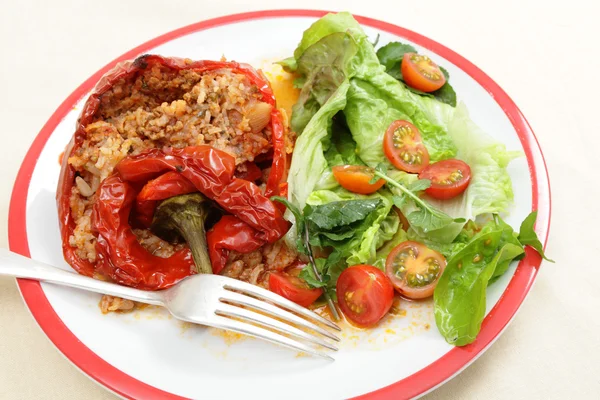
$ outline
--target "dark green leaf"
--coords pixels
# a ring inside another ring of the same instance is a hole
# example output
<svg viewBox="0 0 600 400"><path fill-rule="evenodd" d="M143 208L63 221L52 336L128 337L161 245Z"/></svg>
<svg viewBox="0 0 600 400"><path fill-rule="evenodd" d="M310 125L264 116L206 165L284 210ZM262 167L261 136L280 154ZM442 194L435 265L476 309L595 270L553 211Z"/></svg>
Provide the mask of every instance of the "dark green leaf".
<svg viewBox="0 0 600 400"><path fill-rule="evenodd" d="M456 94L454 90L447 80L446 83L439 89L435 91L430 93L432 95L438 100L442 102L450 105L456 107L457 102L456 98Z"/></svg>
<svg viewBox="0 0 600 400"><path fill-rule="evenodd" d="M417 51L414 47L410 45L397 42L391 42L377 50L377 56L381 64L385 66L387 71L391 70L395 65L400 63L405 53L409 53L411 52L416 53Z"/></svg>
<svg viewBox="0 0 600 400"><path fill-rule="evenodd" d="M450 77L450 76L447 70L444 68L440 66L439 67L446 79L447 81Z"/></svg>
<svg viewBox="0 0 600 400"><path fill-rule="evenodd" d="M396 79L402 82L403 84L403 75L401 69L401 62L399 62L395 64L390 69L386 70L386 73Z"/></svg>
<svg viewBox="0 0 600 400"><path fill-rule="evenodd" d="M536 250L545 260L550 262L554 262L554 261L546 257L544 253L543 246L536 234L534 228L535 223L537 216L537 211L533 211L535 212L530 213L521 224L518 239L521 244L530 246Z"/></svg>
<svg viewBox="0 0 600 400"><path fill-rule="evenodd" d="M316 206L307 205L304 211L305 220L318 228L322 230L330 230L333 228L346 225L365 219L367 216L381 205L381 199L367 199L361 200L338 201Z"/></svg>

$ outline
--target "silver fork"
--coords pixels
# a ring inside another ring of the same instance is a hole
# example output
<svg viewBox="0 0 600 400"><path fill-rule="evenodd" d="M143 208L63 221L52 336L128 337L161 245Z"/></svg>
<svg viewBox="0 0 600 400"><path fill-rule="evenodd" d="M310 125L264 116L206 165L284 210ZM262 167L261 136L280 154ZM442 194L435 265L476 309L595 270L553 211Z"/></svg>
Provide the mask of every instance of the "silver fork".
<svg viewBox="0 0 600 400"><path fill-rule="evenodd" d="M190 276L168 289L153 292L136 289L98 280L75 273L62 270L17 254L5 249L0 249L0 274L21 278L37 280L119 297L139 302L166 307L173 316L185 321L241 333L282 345L295 350L333 360L331 356L318 349L317 345L337 352L337 347L322 338L323 337L339 342L339 338L318 324L337 330L341 330L337 325L313 312L265 289L234 279L216 275L201 274Z"/></svg>

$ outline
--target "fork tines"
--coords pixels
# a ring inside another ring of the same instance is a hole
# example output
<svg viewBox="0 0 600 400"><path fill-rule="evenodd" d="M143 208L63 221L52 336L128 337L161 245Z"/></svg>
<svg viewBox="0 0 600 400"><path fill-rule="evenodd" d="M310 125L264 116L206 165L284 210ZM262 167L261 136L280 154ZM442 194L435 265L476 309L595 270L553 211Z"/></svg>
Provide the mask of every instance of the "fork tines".
<svg viewBox="0 0 600 400"><path fill-rule="evenodd" d="M299 351L333 360L332 357L310 344L337 351L337 347L326 341L323 337L336 341L340 340L337 336L317 324L320 324L339 331L340 329L336 324L309 310L294 303L272 292L245 282L227 279L223 286L223 290L219 297L219 303L215 312L223 329L228 329L267 340Z"/></svg>

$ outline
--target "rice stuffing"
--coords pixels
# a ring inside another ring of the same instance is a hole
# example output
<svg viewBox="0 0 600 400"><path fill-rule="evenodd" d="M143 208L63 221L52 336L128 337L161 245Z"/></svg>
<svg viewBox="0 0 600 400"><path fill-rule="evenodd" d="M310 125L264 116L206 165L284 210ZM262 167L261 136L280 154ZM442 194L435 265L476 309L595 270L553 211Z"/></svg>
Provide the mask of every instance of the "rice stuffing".
<svg viewBox="0 0 600 400"><path fill-rule="evenodd" d="M85 127L86 136L82 144L73 151L67 162L76 170L75 184L71 191L70 204L72 216L76 225L68 243L75 248L78 256L91 262L96 262L95 238L91 230L91 214L97 190L101 182L111 174L116 164L128 155L135 155L150 148L181 148L206 144L233 155L239 165L269 151L271 147L271 130L265 115L270 112L270 105L260 102L261 94L256 86L251 83L246 76L224 69L201 73L190 70L174 70L162 65L155 65L134 76L120 81L100 97L100 105L94 120ZM150 252L161 257L170 257L178 248L158 238L146 230L134 230L139 242ZM263 115L256 117L258 109Z"/></svg>

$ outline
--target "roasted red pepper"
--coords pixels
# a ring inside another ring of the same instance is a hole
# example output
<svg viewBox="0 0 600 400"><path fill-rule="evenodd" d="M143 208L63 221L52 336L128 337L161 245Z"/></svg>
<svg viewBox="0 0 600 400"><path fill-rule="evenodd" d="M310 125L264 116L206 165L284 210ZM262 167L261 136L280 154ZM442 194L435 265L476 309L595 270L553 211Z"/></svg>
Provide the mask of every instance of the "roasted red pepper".
<svg viewBox="0 0 600 400"><path fill-rule="evenodd" d="M225 215L207 233L207 240L213 273L218 274L222 271L226 264L230 250L234 250L244 254L259 249L265 242L263 239L259 238L255 230L235 216Z"/></svg>
<svg viewBox="0 0 600 400"><path fill-rule="evenodd" d="M69 157L82 145L86 137L86 126L94 121L98 112L102 95L123 79L127 79L154 64L160 64L176 70L191 69L200 73L213 70L228 69L244 75L257 86L262 96L261 100L273 106L271 124L273 143L273 157L272 166L266 189L266 196L278 195L286 171L285 140L281 116L277 110L273 93L263 75L248 65L234 62L194 61L178 58L167 58L155 55L144 55L135 60L121 63L102 77L89 97L78 120L75 133L65 150L66 157L62 157L62 167L57 192L57 201L64 256L67 262L80 273L92 276L98 267L98 271L122 283L134 286L137 278L141 283L138 287L158 289L166 287L176 281L182 272L190 265L191 257L188 253L183 252L175 258L180 257L181 263L174 270L173 274L160 270L160 265L167 265L165 259L157 268L156 275L149 269L136 264L126 260L123 265L124 269L115 268L111 273L107 265L107 260L118 260L114 253L107 251L100 256L97 264L81 258L76 252L76 248L70 245L69 239L73 234L75 223L71 214L70 201L71 192L75 183L76 171L68 162ZM130 211L137 193L134 188L138 188L149 179L156 178L163 172L179 172L180 167L195 170L195 166L188 156L189 165L173 165L168 162L149 163L139 160L137 166L146 168L144 173L135 174L135 184L126 184L126 175L131 172L122 164L124 175L111 177L107 184L101 187L105 197L117 196L111 204L121 207L114 214L115 219L110 223L125 222L123 216ZM255 189L231 180L235 166L230 167L229 161L213 160L222 163L224 175L208 179L194 172L181 173L196 187L203 186L204 192L212 194L211 199L220 196L220 202L231 208L239 208L243 204L262 204L262 198L259 202L246 200L240 202L224 198L223 191L230 191L238 187L253 195ZM283 230L284 226L280 217L272 214L273 203L269 203L269 207L258 212L246 213L245 218L255 226L265 227L271 224L272 229ZM121 232L122 237L134 244L128 228ZM278 235L262 231L257 235L262 235L266 240L271 240ZM260 212L270 214L276 220L262 220ZM98 249L107 248L105 239L98 238ZM172 150L173 155L177 153L184 158L189 150ZM109 211L99 205L94 214L98 215ZM98 232L108 229L109 225L98 224ZM138 254L139 247L134 246L131 250L132 257ZM122 185L118 183L117 179L122 180ZM150 204L142 207L154 207ZM145 223L149 221L147 213Z"/></svg>
<svg viewBox="0 0 600 400"><path fill-rule="evenodd" d="M185 248L176 252L169 258L162 258L151 254L139 243L128 222L132 208L135 203L137 193L133 186L123 180L118 174L114 174L103 181L98 191L98 199L94 204L92 216L93 229L97 234L97 254L96 271L118 283L142 289L154 290L167 287L194 272L194 263L189 248Z"/></svg>
<svg viewBox="0 0 600 400"><path fill-rule="evenodd" d="M182 194L186 194L198 191L192 182L177 172L168 172L148 182L137 195L135 207L134 208L136 220L145 228L149 228L152 222L153 215L159 201Z"/></svg>
<svg viewBox="0 0 600 400"><path fill-rule="evenodd" d="M167 259L154 256L140 245L129 224L130 214L133 206L139 198L152 201L192 191L191 187L184 180L173 178L174 174L180 175L193 185L194 189L214 200L226 210L237 216L242 227L229 232L231 238L220 238L221 248L252 251L266 242L272 242L282 237L289 228L289 224L270 200L264 197L257 186L253 183L233 177L235 164L232 156L208 146L196 146L178 150L161 151L154 149L123 159L115 168L115 173L103 181L99 189L98 198L93 207L92 222L93 229L97 236L97 257L96 270L119 283L145 289L158 289L168 287L182 278L194 272L189 250L179 251ZM132 183L140 183L158 174L163 174L146 184L138 194ZM152 187L160 188L162 183L167 183L165 192L152 192ZM218 261L224 265L221 257ZM223 269L220 263L217 269Z"/></svg>
<svg viewBox="0 0 600 400"><path fill-rule="evenodd" d="M209 198L214 200L225 210L235 215L253 228L259 231L259 236L268 242L272 242L280 238L286 233L290 226L274 203L264 196L258 187L254 183L233 177L235 169L235 159L228 154L208 146L195 146L182 149L172 149L165 151L154 149L124 159L114 168L127 181L137 182L147 180L167 171L175 171L187 179L203 194Z"/></svg>

